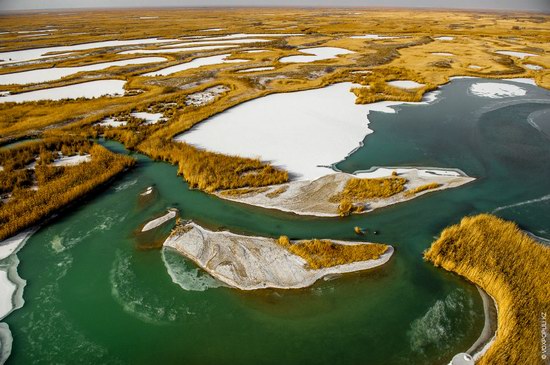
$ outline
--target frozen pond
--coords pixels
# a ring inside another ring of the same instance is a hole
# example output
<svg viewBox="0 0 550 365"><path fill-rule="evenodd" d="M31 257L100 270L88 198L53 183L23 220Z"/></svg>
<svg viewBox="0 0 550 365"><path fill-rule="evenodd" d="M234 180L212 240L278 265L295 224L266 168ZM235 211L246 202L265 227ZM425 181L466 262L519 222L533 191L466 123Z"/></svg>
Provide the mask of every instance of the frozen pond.
<svg viewBox="0 0 550 365"><path fill-rule="evenodd" d="M276 68L272 66L268 66L270 67L262 67L250 68L237 71L239 73L244 73L255 72L264 71L273 70Z"/></svg>
<svg viewBox="0 0 550 365"><path fill-rule="evenodd" d="M411 89L418 88L424 86L424 84L418 83L414 81L410 80L393 80L395 81L391 81L387 82L388 85L399 88L407 89Z"/></svg>
<svg viewBox="0 0 550 365"><path fill-rule="evenodd" d="M33 91L0 97L0 102L22 102L44 100L54 100L84 98L93 98L108 95L123 95L124 91L123 87L126 81L120 80L96 80L98 81L93 81L76 84L60 87L51 88Z"/></svg>
<svg viewBox="0 0 550 365"><path fill-rule="evenodd" d="M526 90L516 85L508 84L504 83L488 82L480 82L472 85L469 90L471 93L477 96L491 98L504 98L509 97L522 96L526 94Z"/></svg>
<svg viewBox="0 0 550 365"><path fill-rule="evenodd" d="M522 59L526 57L537 56L539 55L535 54L522 52L510 51L496 51L495 53L506 55L519 58Z"/></svg>
<svg viewBox="0 0 550 365"><path fill-rule="evenodd" d="M346 49L335 47L318 47L314 48L299 49L299 51L306 54L304 55L298 55L283 57L279 59L279 62L285 63L306 62L313 62L321 60L325 60L335 58L339 55L342 55L354 53L354 52Z"/></svg>
<svg viewBox="0 0 550 365"><path fill-rule="evenodd" d="M156 71L144 74L143 76L165 76L182 71L194 68L210 65L225 63L245 62L248 60L229 60L225 59L231 54L223 54L214 56L197 58L189 62L169 67Z"/></svg>
<svg viewBox="0 0 550 365"><path fill-rule="evenodd" d="M238 46L236 45L215 45L213 46L186 47L184 48L171 48L149 49L140 49L124 51L118 54L144 54L175 53L191 51L207 50L216 49L233 48Z"/></svg>
<svg viewBox="0 0 550 365"><path fill-rule="evenodd" d="M232 34L221 36L202 38L201 41L210 41L217 40L215 41L224 40L235 39L251 37L280 37L299 36L303 34L283 33L235 33L237 34Z"/></svg>
<svg viewBox="0 0 550 365"><path fill-rule="evenodd" d="M355 36L351 36L352 39L394 39L401 38L403 37L393 36L383 36L375 34L365 34L367 35Z"/></svg>
<svg viewBox="0 0 550 365"><path fill-rule="evenodd" d="M110 67L120 66L135 65L166 61L166 59L162 57L145 57L141 58L137 58L117 61L100 63L82 66L70 67L60 67L40 69L6 74L0 75L0 84L24 84L39 83L56 80L71 75L81 72L94 71L106 69Z"/></svg>
<svg viewBox="0 0 550 365"><path fill-rule="evenodd" d="M131 116L144 120L143 126L144 125L150 125L165 121L166 119L164 118L162 113L137 112L133 112L132 111Z"/></svg>
<svg viewBox="0 0 550 365"><path fill-rule="evenodd" d="M232 40L234 39L222 40L205 40L201 39L197 41L180 43L164 46L161 48L174 47L183 47L199 45L225 44L244 44L248 43L267 42L271 41L271 40L259 38L246 38L244 39L238 39Z"/></svg>
<svg viewBox="0 0 550 365"><path fill-rule="evenodd" d="M541 66L532 64L524 64L524 65L527 69L534 70L542 70L545 69Z"/></svg>
<svg viewBox="0 0 550 365"><path fill-rule="evenodd" d="M22 50L6 52L0 52L0 63L16 62L20 62L43 58L52 57L52 55L48 55L48 53L57 52L72 52L90 49L122 46L146 44L153 44L180 41L177 39L171 39L147 38L146 39L120 40L97 42L79 44L68 46L60 46Z"/></svg>
<svg viewBox="0 0 550 365"><path fill-rule="evenodd" d="M341 83L324 88L291 93L275 94L250 101L232 108L205 121L183 134L176 136L175 140L184 142L209 150L225 154L254 158L259 157L285 169L300 179L310 180L335 172L328 166L343 159L360 145L366 135L372 132L368 127L368 114L372 111L395 113L391 106L401 104L397 102L383 102L361 105L355 104L355 95L350 92L351 83Z"/></svg>

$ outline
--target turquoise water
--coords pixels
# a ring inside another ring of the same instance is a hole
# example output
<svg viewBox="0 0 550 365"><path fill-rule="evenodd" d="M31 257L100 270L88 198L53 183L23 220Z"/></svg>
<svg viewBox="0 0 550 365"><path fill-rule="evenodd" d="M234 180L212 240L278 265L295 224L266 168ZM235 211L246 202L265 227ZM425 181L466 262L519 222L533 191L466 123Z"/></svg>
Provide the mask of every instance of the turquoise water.
<svg viewBox="0 0 550 365"><path fill-rule="evenodd" d="M309 218L222 201L200 192L189 190L172 166L137 155L139 166L98 195L39 230L19 253L19 275L27 281L24 307L7 317L14 339L13 350L7 364L71 364L75 363L140 364L158 363L215 364L446 364L455 353L467 350L480 333L484 321L481 300L474 286L423 261L422 253L445 226L457 222L464 215L495 211L497 215L517 221L522 227L542 237L550 238L548 220L550 205L548 182L550 178L550 143L543 127L536 128L528 121L544 124L543 114L550 110L550 92L528 85L520 85L528 91L526 96L494 100L468 95L469 85L480 80L461 79L443 87L438 101L430 105L402 105L397 114L372 113L369 117L374 134L366 136L365 145L336 166L349 172L379 165L457 167L479 180L456 189L430 194L416 200L364 215L345 218ZM221 286L175 252L143 249L144 244L162 239L170 229L168 225L146 236L138 234L141 225L171 207L179 208L181 216L213 229L225 228L238 233L273 236L285 234L293 238L316 237L355 240L354 225L379 230L380 234L367 239L391 244L397 248L393 259L381 268L318 283L310 288L292 291L270 290L241 292ZM152 184L156 189L151 199L141 199L139 194ZM121 145L107 141L108 148L123 152Z"/></svg>

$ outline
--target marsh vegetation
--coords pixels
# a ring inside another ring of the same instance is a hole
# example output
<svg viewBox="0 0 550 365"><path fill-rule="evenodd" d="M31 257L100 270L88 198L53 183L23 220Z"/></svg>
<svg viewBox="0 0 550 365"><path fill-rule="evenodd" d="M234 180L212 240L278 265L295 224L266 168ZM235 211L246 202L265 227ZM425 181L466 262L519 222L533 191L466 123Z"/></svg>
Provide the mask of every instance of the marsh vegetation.
<svg viewBox="0 0 550 365"><path fill-rule="evenodd" d="M550 291L548 285L548 272L550 272L550 248L530 237L515 224L488 214L463 218L460 223L446 228L440 236L424 254L424 258L437 266L462 276L479 286L495 299L498 307L498 328L495 341L477 363L481 365L528 364L538 364L540 359L540 314L550 302Z"/></svg>
<svg viewBox="0 0 550 365"><path fill-rule="evenodd" d="M351 245L335 243L329 240L324 240L314 239L291 242L287 236L280 236L277 242L294 254L304 259L307 263L310 269L318 269L353 263L357 262L377 259L388 250L388 245L375 243Z"/></svg>

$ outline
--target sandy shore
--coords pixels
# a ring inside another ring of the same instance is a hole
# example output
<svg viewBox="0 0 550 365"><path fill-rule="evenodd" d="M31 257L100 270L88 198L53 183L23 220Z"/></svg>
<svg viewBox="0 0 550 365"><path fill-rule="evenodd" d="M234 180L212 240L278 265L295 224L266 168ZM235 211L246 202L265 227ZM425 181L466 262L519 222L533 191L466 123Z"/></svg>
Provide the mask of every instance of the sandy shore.
<svg viewBox="0 0 550 365"><path fill-rule="evenodd" d="M347 182L353 178L375 178L391 176L392 171L396 171L400 176L408 180L405 191L388 198L374 199L362 202L364 206L364 213L395 204L410 200L427 193L457 187L475 180L456 170L447 170L423 168L376 168L371 171L355 173L354 175L340 172L323 176L315 180L299 181L294 181L284 184L272 186L267 189L259 189L245 194L229 195L219 192L215 193L219 197L225 199L255 206L295 213L300 215L321 216L339 216L338 209L339 202L329 199L343 190ZM440 187L410 195L406 192L420 186L434 182L440 184Z"/></svg>
<svg viewBox="0 0 550 365"><path fill-rule="evenodd" d="M481 288L477 287L483 302L485 321L481 334L475 342L466 352L472 356L475 361L479 360L483 354L487 351L494 341L496 336L498 325L497 321L498 313L498 308L495 300Z"/></svg>
<svg viewBox="0 0 550 365"><path fill-rule="evenodd" d="M390 245L387 251L379 259L358 262L316 270L306 268L306 263L304 259L291 253L272 238L239 235L226 231L215 232L207 230L192 222L179 224L164 243L164 247L172 248L193 261L215 278L232 287L244 290L251 290L269 288L293 289L308 287L320 279L327 276L366 270L385 264L391 257L394 251ZM361 244L357 242L332 241L337 244Z"/></svg>

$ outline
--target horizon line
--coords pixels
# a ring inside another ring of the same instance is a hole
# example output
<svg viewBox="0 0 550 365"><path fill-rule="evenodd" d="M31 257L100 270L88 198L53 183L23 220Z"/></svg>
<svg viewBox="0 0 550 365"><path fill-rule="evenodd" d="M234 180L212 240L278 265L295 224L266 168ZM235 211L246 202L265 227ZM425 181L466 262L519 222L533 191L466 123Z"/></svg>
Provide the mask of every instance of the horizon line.
<svg viewBox="0 0 550 365"><path fill-rule="evenodd" d="M530 9L480 8L464 8L442 7L425 7L421 6L417 7L389 6L322 6L306 5L298 6L256 5L252 6L246 5L227 6L211 5L191 5L187 6L167 5L161 5L157 6L147 6L135 7L131 6L101 7L74 7L19 9L0 10L0 17L6 13L57 11L93 11L116 10L143 10L147 9L151 10L172 9L192 10L199 9L294 9L356 9L383 10L387 9L398 10L413 10L448 11L477 12L488 12L505 13L509 12L522 13L530 13L547 15L550 14L550 10Z"/></svg>

